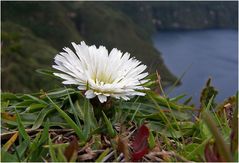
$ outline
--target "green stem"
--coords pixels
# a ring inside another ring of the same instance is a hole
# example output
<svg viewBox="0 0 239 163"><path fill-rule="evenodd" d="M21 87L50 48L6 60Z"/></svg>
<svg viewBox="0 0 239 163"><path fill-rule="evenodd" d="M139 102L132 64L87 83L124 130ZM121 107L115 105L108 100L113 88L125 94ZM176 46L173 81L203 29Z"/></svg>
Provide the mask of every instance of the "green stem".
<svg viewBox="0 0 239 163"><path fill-rule="evenodd" d="M233 162L231 161L233 161L232 157L230 153L229 146L227 145L226 144L216 125L214 121L212 119L209 113L207 112L209 111L205 111L204 113L203 111L203 118L210 130L212 134L215 138L217 148L221 157L224 157L225 161Z"/></svg>

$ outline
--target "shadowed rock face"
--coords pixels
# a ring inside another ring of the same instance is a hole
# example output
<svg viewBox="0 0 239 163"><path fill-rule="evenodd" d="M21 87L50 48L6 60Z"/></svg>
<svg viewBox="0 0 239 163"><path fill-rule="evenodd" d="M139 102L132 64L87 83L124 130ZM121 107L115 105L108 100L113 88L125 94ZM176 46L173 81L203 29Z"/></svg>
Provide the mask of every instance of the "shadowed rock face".
<svg viewBox="0 0 239 163"><path fill-rule="evenodd" d="M167 2L73 2L2 2L2 43L2 89L16 92L23 91L37 91L41 88L50 88L55 87L58 82L50 80L41 81L43 77L36 74L35 69L43 67L50 67L56 53L66 46L71 46L69 42L79 42L83 39L88 44L104 45L109 49L115 47L125 52L129 52L138 59L148 66L151 72L159 71L164 82L168 84L176 80L176 78L167 68L164 64L159 52L154 48L151 40L151 36L156 29L191 29L213 27L234 27L234 17L228 18L235 10L232 3L228 3L225 8L221 3L212 9L209 4L196 5L193 3L183 3L175 2L171 3ZM193 19L206 10L208 11L203 20L199 19ZM218 15L219 10L225 14L222 21L222 16ZM192 15L195 8L197 8L196 14ZM185 12L183 9L185 5L188 8ZM185 15L190 15L184 22ZM207 20L209 25L204 25ZM216 14L217 18L211 15ZM186 11L190 10L189 14ZM198 20L197 23L193 21Z"/></svg>
<svg viewBox="0 0 239 163"><path fill-rule="evenodd" d="M198 2L194 1L190 2L176 2L178 1L170 2L162 1L160 2L118 2L120 3L109 2L106 4L110 5L116 9L120 9L120 10L128 15L138 24L149 31L152 31L152 27L156 27L158 31L159 30L178 30L197 29L220 28L237 28L238 22L238 14L237 16L238 8L238 2L234 1L202 2Z"/></svg>
<svg viewBox="0 0 239 163"><path fill-rule="evenodd" d="M237 17L238 9L238 4L235 0L234 2L172 2L174 3L163 2L153 5L152 6L152 14L154 24L158 30L178 30L197 29L220 28L237 28L238 20L238 15Z"/></svg>

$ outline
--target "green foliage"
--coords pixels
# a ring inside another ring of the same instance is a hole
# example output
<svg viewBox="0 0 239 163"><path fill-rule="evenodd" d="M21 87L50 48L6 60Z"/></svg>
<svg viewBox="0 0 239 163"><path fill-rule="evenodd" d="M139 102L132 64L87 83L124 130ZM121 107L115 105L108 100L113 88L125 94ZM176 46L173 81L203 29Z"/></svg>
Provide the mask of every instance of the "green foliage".
<svg viewBox="0 0 239 163"><path fill-rule="evenodd" d="M152 149L155 147L156 143L155 144L155 139L153 134L151 130L149 136L148 140L149 148Z"/></svg>
<svg viewBox="0 0 239 163"><path fill-rule="evenodd" d="M3 22L1 26L2 32L2 71L1 69L2 77L1 75L2 83L2 87L5 91L22 92L37 91L41 88L43 89L47 89L56 87L57 80L52 80L49 83L49 78L43 78L35 72L36 69L45 67L49 67L52 61L53 56L58 52L48 44L49 43L35 36L32 31L26 28L11 22Z"/></svg>
<svg viewBox="0 0 239 163"><path fill-rule="evenodd" d="M11 21L17 24L19 24L31 30L36 36L46 40L49 43L56 49L59 50L61 49L73 41L78 42L82 39L74 24L69 17L70 11L66 10L63 3L58 2L4 2L3 4L2 17L3 21ZM54 52L51 56L56 54Z"/></svg>
<svg viewBox="0 0 239 163"><path fill-rule="evenodd" d="M53 161L67 161L66 153L75 153L70 151L72 142L69 140L71 136L78 136L79 139L74 141L82 148L73 147L76 151L82 149L81 153L73 159L77 161L105 161L120 160L121 157L119 151L127 153L131 145L127 143L126 139L132 139L131 135L135 132L131 129L146 123L150 130L148 141L149 154L144 157L154 162L159 158L164 161L206 161L209 159L208 154L208 144L212 144L215 142L219 151L210 151L213 155L217 152L226 154L224 160L231 161L237 159L237 151L234 144L238 141L235 136L236 136L235 118L237 117L237 111L233 113L233 128L229 126L227 117L216 109L221 107L212 108L214 96L210 98L207 105L202 110L199 116L194 107L179 103L178 100L182 100L185 96L180 96L169 99L165 94L162 96L157 94L152 91L147 91L146 97L138 97L130 101L112 100L110 110L105 109L106 105L99 106L94 104L83 96L81 92L68 88L54 90L47 93L43 92L35 94L20 94L2 93L1 100L2 104L2 139L4 145L2 149L2 161L40 161L44 160ZM157 150L163 150L167 153L168 157L163 157L155 155ZM16 131L18 130L20 135L16 140ZM236 100L233 109L238 105ZM117 147L119 144L119 139L122 147ZM101 115L96 113L100 111Z"/></svg>
<svg viewBox="0 0 239 163"><path fill-rule="evenodd" d="M212 98L212 103L210 105L213 109L215 106L214 99L218 92L214 87L210 85L211 83L211 78L209 78L206 83L206 85L204 89L202 90L200 99L201 107L203 107L207 106L211 98Z"/></svg>
<svg viewBox="0 0 239 163"><path fill-rule="evenodd" d="M47 93L46 96L53 105L54 107L65 120L75 131L77 135L78 135L81 140L82 141L84 142L85 141L85 137L80 127L76 125L76 123L63 111L61 109L58 105L51 100L51 97L50 99L48 95L47 97Z"/></svg>
<svg viewBox="0 0 239 163"><path fill-rule="evenodd" d="M108 132L110 137L115 137L116 136L116 132L114 130L112 125L110 121L107 117L103 111L102 112L103 116L107 129L107 134Z"/></svg>

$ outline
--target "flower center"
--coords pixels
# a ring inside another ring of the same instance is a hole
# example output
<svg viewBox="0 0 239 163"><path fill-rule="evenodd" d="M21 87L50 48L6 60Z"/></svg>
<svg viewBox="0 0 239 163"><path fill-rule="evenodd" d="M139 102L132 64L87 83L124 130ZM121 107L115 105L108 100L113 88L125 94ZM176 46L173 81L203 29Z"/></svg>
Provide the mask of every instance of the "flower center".
<svg viewBox="0 0 239 163"><path fill-rule="evenodd" d="M96 75L93 77L94 80L97 85L101 85L101 86L105 84L111 84L115 81L114 80L111 75L108 75L104 73L106 72L102 72L98 74L94 74Z"/></svg>

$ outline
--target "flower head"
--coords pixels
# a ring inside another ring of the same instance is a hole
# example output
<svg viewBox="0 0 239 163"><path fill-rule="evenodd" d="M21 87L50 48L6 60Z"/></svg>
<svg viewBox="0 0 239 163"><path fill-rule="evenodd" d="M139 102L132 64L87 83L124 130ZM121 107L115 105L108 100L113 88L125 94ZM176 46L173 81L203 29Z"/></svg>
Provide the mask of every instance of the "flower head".
<svg viewBox="0 0 239 163"><path fill-rule="evenodd" d="M139 61L134 58L130 58L130 54L128 53L123 54L121 51L115 48L114 47L109 54L107 49L103 45L98 48L95 46L87 46L84 41L80 44L72 43L75 50L75 52L68 48L62 48L66 52L61 52L55 56L55 64L57 64L52 67L62 72L58 73L54 73L54 75L64 79L63 84L72 84L77 85L79 90L85 90L86 98L93 98L97 95L99 100L102 103L107 101L107 97L113 97L117 99L123 98L121 99L127 100L136 95L143 96L146 94L139 91L141 90L148 89L141 85L148 81L144 79L149 73L143 71L148 67L144 65Z"/></svg>

